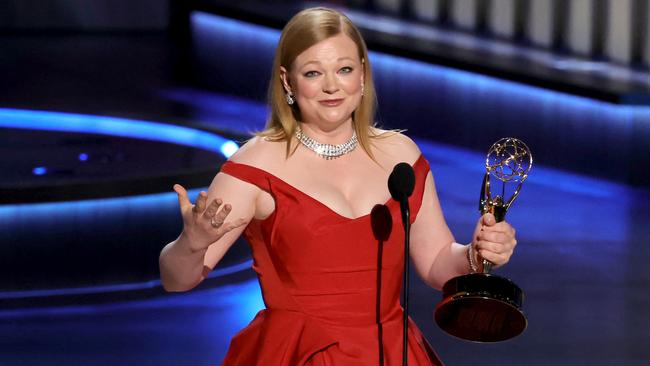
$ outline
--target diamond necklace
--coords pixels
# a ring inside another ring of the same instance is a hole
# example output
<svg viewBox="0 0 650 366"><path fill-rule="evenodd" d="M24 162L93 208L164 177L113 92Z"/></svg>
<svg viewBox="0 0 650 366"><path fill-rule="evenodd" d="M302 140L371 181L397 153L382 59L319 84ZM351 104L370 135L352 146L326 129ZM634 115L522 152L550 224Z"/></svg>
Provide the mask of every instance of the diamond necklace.
<svg viewBox="0 0 650 366"><path fill-rule="evenodd" d="M297 128L295 135L296 137L304 146L313 151L319 156L327 160L335 159L352 151L358 146L358 140L355 131L349 140L341 144L336 145L320 143L303 133L301 129Z"/></svg>

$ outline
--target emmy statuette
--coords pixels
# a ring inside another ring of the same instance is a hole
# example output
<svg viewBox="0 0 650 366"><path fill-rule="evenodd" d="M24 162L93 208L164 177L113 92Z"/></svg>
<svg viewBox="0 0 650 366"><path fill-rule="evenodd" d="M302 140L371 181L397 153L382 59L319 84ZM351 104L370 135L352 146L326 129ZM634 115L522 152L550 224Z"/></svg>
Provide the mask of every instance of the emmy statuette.
<svg viewBox="0 0 650 366"><path fill-rule="evenodd" d="M482 259L483 271L460 276L450 279L443 287L443 300L436 306L434 317L438 326L450 335L469 341L480 342L497 342L507 340L517 336L523 332L528 324L522 309L524 293L516 284L509 279L491 274L492 262ZM486 171L482 185L479 206L481 214L489 212L495 216L497 222L503 221L510 206L519 194L522 184L526 179L532 166L532 155L527 146L520 140L513 138L503 138L492 145L486 159ZM490 177L498 179L502 184L500 194L492 195ZM506 200L506 185L515 183L516 187L510 198Z"/></svg>

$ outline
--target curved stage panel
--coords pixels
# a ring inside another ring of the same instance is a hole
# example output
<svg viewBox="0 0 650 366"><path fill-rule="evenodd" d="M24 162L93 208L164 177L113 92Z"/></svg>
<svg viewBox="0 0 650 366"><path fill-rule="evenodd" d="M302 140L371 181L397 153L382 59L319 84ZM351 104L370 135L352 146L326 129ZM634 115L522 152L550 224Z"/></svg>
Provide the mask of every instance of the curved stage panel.
<svg viewBox="0 0 650 366"><path fill-rule="evenodd" d="M174 183L183 184L194 198L210 182L225 159L239 148L233 140L209 131L160 123L106 117L47 112L0 109L0 132L6 142L0 151L6 158L0 188L0 296L5 307L61 303L75 303L117 296L124 299L124 292L146 294L161 292L157 259L162 246L175 238L182 229L176 194L171 190ZM214 272L211 277L238 276L251 266L246 245L242 244L229 252L221 269Z"/></svg>
<svg viewBox="0 0 650 366"><path fill-rule="evenodd" d="M0 130L6 142L0 149L0 153L13 158L7 160L0 186L0 203L21 203L72 200L133 195L169 191L174 183L180 183L188 187L201 187L209 182L225 159L237 150L238 146L234 141L210 132L191 128L157 123L116 118L48 112L0 109Z"/></svg>

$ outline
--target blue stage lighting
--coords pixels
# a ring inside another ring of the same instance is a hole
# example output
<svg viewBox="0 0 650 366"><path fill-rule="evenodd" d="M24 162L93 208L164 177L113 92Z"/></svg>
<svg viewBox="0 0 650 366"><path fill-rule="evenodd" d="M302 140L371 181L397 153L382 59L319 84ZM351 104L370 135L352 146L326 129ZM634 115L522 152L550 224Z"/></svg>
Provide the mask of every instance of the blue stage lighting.
<svg viewBox="0 0 650 366"><path fill-rule="evenodd" d="M20 129L25 129L79 133L91 133L166 142L198 148L223 154L227 158L237 151L238 146L235 142L210 132L190 128L159 123L117 118L65 113L8 109L0 109L0 127ZM120 212L142 213L147 212L159 212L165 207L168 213L176 211L177 199L175 192L114 198L64 202L18 204L0 205L0 230L8 230L20 220L47 222L54 217L72 222L74 217L84 217L90 212L96 212L100 207L105 216L105 220L121 220ZM122 291L140 290L160 285L159 281L80 288L26 291L0 292L0 298L16 298L86 294ZM209 277L216 277L250 268L251 262L247 261L233 266L218 269L212 272ZM33 175L43 175L48 173L48 167L39 166L32 169ZM89 155L85 152L78 155L78 161L88 161ZM201 189L197 188L189 191L190 196L196 196Z"/></svg>
<svg viewBox="0 0 650 366"><path fill-rule="evenodd" d="M66 113L9 109L0 109L0 127L41 130L99 134L171 143L198 148L219 153L225 150L232 153L236 143L216 134L188 127L120 118Z"/></svg>
<svg viewBox="0 0 650 366"><path fill-rule="evenodd" d="M45 167L39 166L41 167L37 167L33 168L32 173L35 175L39 176L43 175L47 173L47 168Z"/></svg>
<svg viewBox="0 0 650 366"><path fill-rule="evenodd" d="M239 148L239 147L236 143L232 141L228 141L221 145L221 149L220 150L222 154L228 158L236 152Z"/></svg>

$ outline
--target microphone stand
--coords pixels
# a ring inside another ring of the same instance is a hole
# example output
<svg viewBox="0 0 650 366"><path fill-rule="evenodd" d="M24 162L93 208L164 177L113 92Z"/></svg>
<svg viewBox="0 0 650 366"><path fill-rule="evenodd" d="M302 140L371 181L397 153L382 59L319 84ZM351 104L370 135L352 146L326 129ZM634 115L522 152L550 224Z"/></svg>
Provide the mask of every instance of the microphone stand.
<svg viewBox="0 0 650 366"><path fill-rule="evenodd" d="M405 233L404 248L404 262L403 285L404 312L403 315L403 353L402 366L408 366L407 352L408 326L409 302L409 272L410 262L409 258L410 246L410 211L408 201L408 197L405 197L400 200L400 208L402 215L402 221Z"/></svg>
<svg viewBox="0 0 650 366"><path fill-rule="evenodd" d="M403 317L403 366L407 366L408 362L407 354L409 301L409 267L410 263L409 259L410 245L410 213L408 200L413 192L415 184L415 177L413 167L406 163L402 162L395 165L388 181L388 187L391 194L392 198L400 203L400 208L405 235L404 256L403 291L404 308Z"/></svg>

